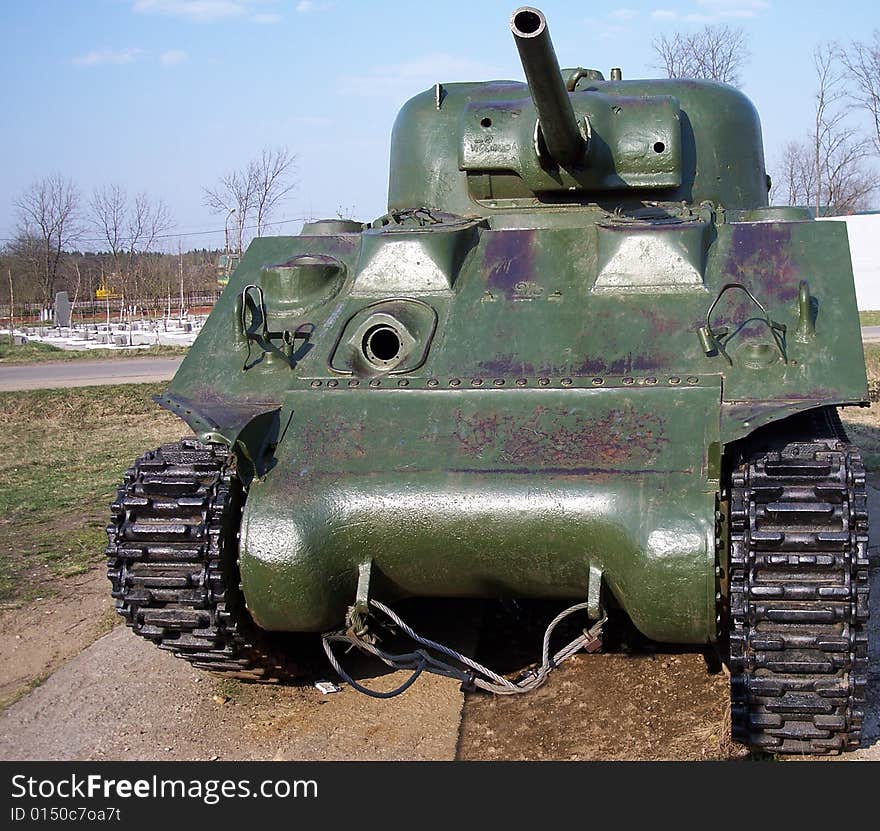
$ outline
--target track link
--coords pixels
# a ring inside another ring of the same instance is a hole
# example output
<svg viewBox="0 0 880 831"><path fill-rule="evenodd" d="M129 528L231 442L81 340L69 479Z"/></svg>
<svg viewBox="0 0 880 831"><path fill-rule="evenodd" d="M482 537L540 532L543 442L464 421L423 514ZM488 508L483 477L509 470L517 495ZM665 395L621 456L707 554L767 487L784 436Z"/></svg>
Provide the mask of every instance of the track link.
<svg viewBox="0 0 880 831"><path fill-rule="evenodd" d="M868 523L864 468L857 449L849 445L834 411L815 414L799 432L767 443L757 452L751 452L732 473L730 496L730 656L733 738L761 750L780 753L828 754L859 746L867 679L868 563Z"/></svg>
<svg viewBox="0 0 880 831"><path fill-rule="evenodd" d="M275 655L268 638L251 621L240 592L237 559L237 539L243 492L235 474L234 457L223 445L205 445L193 439L183 439L145 454L127 471L112 507L108 532L108 573L117 610L134 632L200 668L255 680L280 680L296 673L284 656Z"/></svg>

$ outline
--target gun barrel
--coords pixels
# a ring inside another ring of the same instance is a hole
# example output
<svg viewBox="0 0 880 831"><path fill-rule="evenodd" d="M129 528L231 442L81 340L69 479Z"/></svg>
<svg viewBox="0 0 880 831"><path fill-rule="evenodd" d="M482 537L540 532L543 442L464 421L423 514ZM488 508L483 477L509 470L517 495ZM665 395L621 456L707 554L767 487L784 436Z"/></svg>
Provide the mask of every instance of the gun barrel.
<svg viewBox="0 0 880 831"><path fill-rule="evenodd" d="M510 17L510 26L520 57L535 106L547 149L554 160L561 165L573 165L583 160L586 149L586 143L579 129L567 90L563 82L559 65L552 43L544 14L538 9L531 7L520 7Z"/></svg>

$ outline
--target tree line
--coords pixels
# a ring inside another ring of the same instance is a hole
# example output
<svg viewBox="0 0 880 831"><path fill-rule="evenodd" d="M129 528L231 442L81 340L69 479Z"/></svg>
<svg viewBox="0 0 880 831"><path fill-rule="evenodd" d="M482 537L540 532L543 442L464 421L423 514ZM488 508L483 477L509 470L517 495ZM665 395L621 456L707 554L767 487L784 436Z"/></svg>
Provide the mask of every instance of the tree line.
<svg viewBox="0 0 880 831"><path fill-rule="evenodd" d="M0 249L0 301L5 307L37 303L49 308L57 291L66 290L74 302L93 302L99 289L102 297L111 297L119 310L136 315L154 312L170 305L170 299L195 293L213 292L217 287L219 249L181 250L185 234L175 233L175 222L165 201L144 192L131 194L119 184L108 184L84 193L72 179L57 172L39 178L13 199L17 224L13 236ZM287 147L267 148L240 169L221 176L215 185L203 188L203 202L211 213L223 217L225 233L225 251L241 254L251 232L261 237L273 212L296 186L294 177L296 158Z"/></svg>
<svg viewBox="0 0 880 831"><path fill-rule="evenodd" d="M814 83L814 105L811 120L777 152L772 172L771 201L775 204L811 206L817 215L841 215L869 209L874 202L880 185L877 162L880 157L880 31L875 31L870 41L853 40L845 44L833 42L818 44L813 51ZM652 44L658 67L670 77L709 79L739 86L741 71L749 59L748 38L743 28L724 25L708 25L696 32L661 35Z"/></svg>

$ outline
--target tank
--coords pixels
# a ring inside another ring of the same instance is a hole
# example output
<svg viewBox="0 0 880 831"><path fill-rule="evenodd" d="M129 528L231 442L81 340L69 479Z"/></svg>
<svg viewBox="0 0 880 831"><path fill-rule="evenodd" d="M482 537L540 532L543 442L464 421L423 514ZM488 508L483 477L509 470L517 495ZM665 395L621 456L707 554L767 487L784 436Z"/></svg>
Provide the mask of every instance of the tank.
<svg viewBox="0 0 880 831"><path fill-rule="evenodd" d="M582 603L596 622L616 609L655 642L716 646L729 664L733 737L770 752L832 753L858 746L866 684L868 529L864 467L838 420L838 406L868 406L867 382L846 230L795 207L770 207L759 119L750 101L733 87L698 80L633 80L581 67L559 69L543 13L527 6L512 13L510 27L528 82L439 83L405 103L392 130L388 214L368 223L338 220L307 222L299 235L254 239L159 404L182 418L193 435L144 455L125 475L108 527L109 574L118 611L134 631L202 668L270 678L289 672L297 657L276 647L288 632L307 636L366 623L372 599L393 604L402 598L540 598Z"/></svg>

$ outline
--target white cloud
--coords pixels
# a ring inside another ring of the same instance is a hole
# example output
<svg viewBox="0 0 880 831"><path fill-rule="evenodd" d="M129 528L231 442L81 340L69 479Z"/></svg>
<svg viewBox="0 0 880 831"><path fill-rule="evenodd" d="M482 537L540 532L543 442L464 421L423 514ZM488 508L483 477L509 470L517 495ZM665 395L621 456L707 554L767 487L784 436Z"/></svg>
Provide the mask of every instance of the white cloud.
<svg viewBox="0 0 880 831"><path fill-rule="evenodd" d="M625 22L635 18L640 14L637 10L626 8L621 8L612 12L607 16L610 18L621 22Z"/></svg>
<svg viewBox="0 0 880 831"><path fill-rule="evenodd" d="M162 52L159 58L160 62L163 66L172 66L177 65L185 61L188 57L187 53L183 50L175 49Z"/></svg>
<svg viewBox="0 0 880 831"><path fill-rule="evenodd" d="M250 0L134 0L133 11L145 14L157 14L173 17L179 17L198 22L213 22L243 15L254 5Z"/></svg>
<svg viewBox="0 0 880 831"><path fill-rule="evenodd" d="M710 23L715 23L725 19L753 19L769 9L769 3L764 0L731 0L727 2L723 0L697 0L697 5L705 11L684 15L684 20L689 22Z"/></svg>
<svg viewBox="0 0 880 831"><path fill-rule="evenodd" d="M657 9L651 12L651 17L655 20L674 20L679 16L675 11L666 9Z"/></svg>
<svg viewBox="0 0 880 831"><path fill-rule="evenodd" d="M106 48L104 49L95 50L73 58L72 63L76 65L83 66L118 65L131 64L142 54L142 50L138 48L120 49L114 49Z"/></svg>
<svg viewBox="0 0 880 831"><path fill-rule="evenodd" d="M282 18L281 14L271 13L260 13L252 16L251 20L256 23L263 24L272 24L280 22Z"/></svg>

